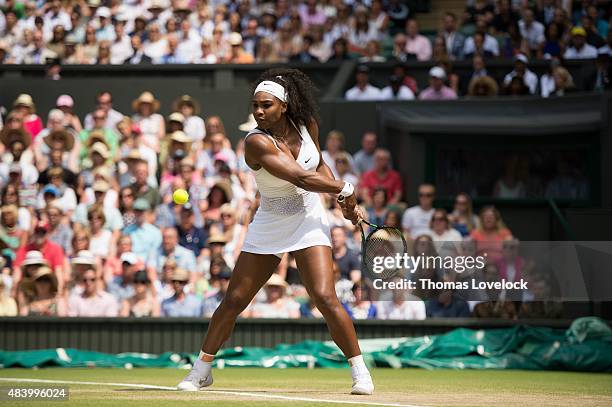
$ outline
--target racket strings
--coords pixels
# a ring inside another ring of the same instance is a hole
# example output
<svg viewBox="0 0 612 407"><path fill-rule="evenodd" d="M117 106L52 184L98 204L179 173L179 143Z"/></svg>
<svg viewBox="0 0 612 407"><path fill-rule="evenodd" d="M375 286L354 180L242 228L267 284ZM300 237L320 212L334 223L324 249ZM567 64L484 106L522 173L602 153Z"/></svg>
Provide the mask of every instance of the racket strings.
<svg viewBox="0 0 612 407"><path fill-rule="evenodd" d="M398 229L392 228L379 228L370 233L365 241L363 253L363 259L366 269L373 277L387 279L394 277L403 271L395 262L385 262L380 260L380 258L391 257L395 259L398 253L402 256L406 251L406 244L403 235ZM375 261L378 266L376 270L374 270Z"/></svg>

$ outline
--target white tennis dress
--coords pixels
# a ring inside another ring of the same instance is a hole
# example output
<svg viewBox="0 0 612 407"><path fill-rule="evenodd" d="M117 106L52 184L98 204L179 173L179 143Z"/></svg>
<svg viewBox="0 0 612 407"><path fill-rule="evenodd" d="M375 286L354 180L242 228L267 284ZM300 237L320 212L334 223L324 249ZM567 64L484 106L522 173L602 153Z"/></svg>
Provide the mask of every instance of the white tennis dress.
<svg viewBox="0 0 612 407"><path fill-rule="evenodd" d="M320 245L331 246L330 229L326 213L318 193L310 192L296 186L271 174L263 167L258 170L252 170L261 196L260 205L247 231L242 251L259 254L273 254L279 257L284 253ZM301 137L301 146L296 162L306 170L315 171L319 163L319 152L306 127L302 124L299 129L292 123ZM245 139L252 134L261 133L271 138L277 149L281 150L273 137L258 129L255 129L248 133Z"/></svg>

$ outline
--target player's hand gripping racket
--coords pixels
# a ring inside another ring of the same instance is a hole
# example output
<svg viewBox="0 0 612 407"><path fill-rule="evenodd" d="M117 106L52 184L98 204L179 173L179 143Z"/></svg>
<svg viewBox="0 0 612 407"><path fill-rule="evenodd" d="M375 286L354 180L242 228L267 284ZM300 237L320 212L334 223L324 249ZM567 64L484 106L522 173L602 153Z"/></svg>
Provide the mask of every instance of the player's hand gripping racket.
<svg viewBox="0 0 612 407"><path fill-rule="evenodd" d="M359 225L361 230L362 244L362 266L364 270L372 278L380 278L384 280L390 279L400 274L403 270L395 261L388 262L386 266L384 261L378 259L376 270L374 268L375 257L391 257L395 259L397 254L404 255L407 251L407 244L402 232L397 228L386 226L377 226L360 218ZM373 229L366 235L364 228L364 223Z"/></svg>

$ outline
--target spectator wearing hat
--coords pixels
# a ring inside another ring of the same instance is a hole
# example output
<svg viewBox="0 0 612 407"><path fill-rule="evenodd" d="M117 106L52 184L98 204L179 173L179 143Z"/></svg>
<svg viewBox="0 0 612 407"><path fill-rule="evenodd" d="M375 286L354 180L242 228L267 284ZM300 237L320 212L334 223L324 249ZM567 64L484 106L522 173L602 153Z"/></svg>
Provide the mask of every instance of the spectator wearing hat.
<svg viewBox="0 0 612 407"><path fill-rule="evenodd" d="M14 102L13 105L13 109L22 117L24 130L31 136L32 140L35 140L38 134L43 128L43 124L41 118L36 115L36 109L32 97L28 94L20 94Z"/></svg>
<svg viewBox="0 0 612 407"><path fill-rule="evenodd" d="M106 127L107 119L107 114L104 109L98 108L93 112L93 116L94 123L93 128L84 130L79 135L79 140L81 144L81 149L79 155L81 162L81 167L86 167L86 159L94 143L101 142L106 145L110 153L109 155L109 159L117 156L119 138L116 132L110 128Z"/></svg>
<svg viewBox="0 0 612 407"><path fill-rule="evenodd" d="M72 97L66 94L62 94L57 98L56 103L56 108L60 110L64 113L62 124L67 130L71 130L77 134L82 131L82 127L81 122L78 116L74 113L73 109L74 105L74 101Z"/></svg>
<svg viewBox="0 0 612 407"><path fill-rule="evenodd" d="M527 68L528 62L527 57L523 54L519 54L515 57L514 64L514 69L504 77L504 86L506 86L510 83L513 78L517 76L522 78L526 86L528 87L531 94L535 94L537 90L538 82L538 78L536 74L531 71Z"/></svg>
<svg viewBox="0 0 612 407"><path fill-rule="evenodd" d="M88 269L83 275L84 289L82 294L78 295L72 295L68 301L68 316L85 317L114 317L118 316L118 303L112 295L99 288L99 283L100 279L94 269Z"/></svg>
<svg viewBox="0 0 612 407"><path fill-rule="evenodd" d="M231 48L227 55L225 55L224 61L225 63L242 64L250 64L254 63L254 56L245 51L243 44L243 39L240 33L232 32L228 38L228 42Z"/></svg>
<svg viewBox="0 0 612 407"><path fill-rule="evenodd" d="M406 32L406 43L405 52L409 55L414 55L418 61L426 61L431 59L432 53L432 47L429 39L419 33L418 23L413 19L408 19L405 26Z"/></svg>
<svg viewBox="0 0 612 407"><path fill-rule="evenodd" d="M112 294L119 303L133 296L134 294L134 286L132 285L136 273L144 268L144 263L134 252L124 252L119 259L121 265L120 268L120 274L118 275L104 276L107 277L106 281L108 292Z"/></svg>
<svg viewBox="0 0 612 407"><path fill-rule="evenodd" d="M125 227L123 233L130 236L132 240L132 249L135 254L141 258L147 259L149 254L159 248L162 242L162 236L160 230L156 227L148 222L149 213L151 207L148 201L139 197L134 203L133 208L135 214L136 220L132 225Z"/></svg>
<svg viewBox="0 0 612 407"><path fill-rule="evenodd" d="M195 282L196 259L192 251L179 245L178 234L176 228L165 228L162 233L162 244L152 251L147 258L146 264L150 271L151 275L155 274L158 280L161 276L162 268L168 258L174 258L178 267L189 271L191 274L190 282Z"/></svg>
<svg viewBox="0 0 612 407"><path fill-rule="evenodd" d="M112 94L108 91L102 91L97 94L95 98L95 103L96 109L92 112L87 114L84 120L84 126L86 130L92 130L96 128L101 129L114 129L119 122L124 118L123 114L113 108L113 101ZM103 119L95 119L95 115L98 108L104 111Z"/></svg>
<svg viewBox="0 0 612 407"><path fill-rule="evenodd" d="M161 314L160 304L156 299L151 290L151 283L145 271L141 270L135 273L132 284L134 288L134 294L129 298L122 300L121 307L120 316L125 317L159 317Z"/></svg>
<svg viewBox="0 0 612 407"><path fill-rule="evenodd" d="M206 242L207 246L198 259L198 266L197 271L204 275L208 279L211 275L211 269L214 259L218 258L222 259L224 264L231 268L233 267L233 257L225 252L224 248L227 243L227 239L224 234L210 234Z"/></svg>
<svg viewBox="0 0 612 407"><path fill-rule="evenodd" d="M95 270L97 275L100 275L100 259L95 257L91 251L85 249L72 252L76 255L70 260L71 273L70 271L71 278L68 284L68 289L69 295L77 294L80 295L84 291L83 276L86 271L91 269ZM86 236L87 243L86 247L89 247L89 235L77 230L74 235L75 238L80 239Z"/></svg>
<svg viewBox="0 0 612 407"><path fill-rule="evenodd" d="M73 173L80 170L78 165L80 146L76 142L74 133L65 130L62 124L64 113L58 109L52 109L49 115L49 122L51 127L43 130L35 142L34 149L38 170L42 172L52 166L51 161L51 157L52 153L59 154L61 158L59 165Z"/></svg>
<svg viewBox="0 0 612 407"><path fill-rule="evenodd" d="M190 294L186 294L184 289L190 279L190 273L180 268L177 268L172 275L172 283L174 290L174 294L173 296L162 301L161 308L162 316L169 317L201 317L203 312L202 307L202 303L200 299L194 295Z"/></svg>
<svg viewBox="0 0 612 407"><path fill-rule="evenodd" d="M166 129L167 131L166 140L170 134L176 131L183 131L185 118L180 112L175 111L168 116L167 121L167 125Z"/></svg>
<svg viewBox="0 0 612 407"><path fill-rule="evenodd" d="M203 252L206 246L209 235L208 231L201 227L197 227L195 223L195 209L191 203L186 204L181 206L179 217L179 221L175 227L179 238L179 244L184 247L192 251L195 257L199 258L203 256Z"/></svg>
<svg viewBox="0 0 612 407"><path fill-rule="evenodd" d="M345 99L352 101L356 101L381 100L381 94L380 89L374 86L369 83L369 68L364 65L357 66L357 71L355 77L356 84L345 92Z"/></svg>
<svg viewBox="0 0 612 407"><path fill-rule="evenodd" d="M450 100L457 99L457 93L443 83L446 79L446 74L443 68L436 66L429 69L429 80L430 86L424 89L419 95L419 100Z"/></svg>
<svg viewBox="0 0 612 407"><path fill-rule="evenodd" d="M174 102L175 110L181 113L184 117L183 130L191 139L194 144L202 141L206 135L205 125L203 119L199 116L200 112L200 107L196 100L191 95L184 95Z"/></svg>
<svg viewBox="0 0 612 407"><path fill-rule="evenodd" d="M571 29L571 44L566 50L564 54L564 59L597 59L597 49L591 45L586 42L587 35L586 30L582 27L577 26Z"/></svg>
<svg viewBox="0 0 612 407"><path fill-rule="evenodd" d="M139 126L143 143L158 153L160 150L160 143L165 134L165 122L163 117L158 112L161 103L155 98L151 92L145 91L132 103L132 109L136 112L131 119Z"/></svg>
<svg viewBox="0 0 612 407"><path fill-rule="evenodd" d="M23 280L20 285L23 295L19 298L24 301L19 304L19 315L24 316L66 316L67 312L67 305L63 297L59 294L57 278L50 268L46 266L42 266L37 269L32 277Z"/></svg>
<svg viewBox="0 0 612 407"><path fill-rule="evenodd" d="M32 214L31 212L32 206L27 207L21 204L20 192L18 188L19 184L9 183L1 190L1 201L2 205L15 205L18 209L18 228L24 231L29 231L31 227Z"/></svg>
<svg viewBox="0 0 612 407"><path fill-rule="evenodd" d="M107 204L106 195L111 191L116 193L105 179L99 179L93 182L92 188L94 199L79 204L76 209L73 218L73 222L78 222L86 226L90 226L88 213L92 207L98 207L102 209L105 221L103 225L104 229L112 233L114 242L118 239L121 230L124 226L121 213L114 204Z"/></svg>
<svg viewBox="0 0 612 407"><path fill-rule="evenodd" d="M400 174L391 168L391 155L388 150L379 148L374 152L374 167L371 171L363 172L360 183L360 190L362 198L367 205L371 204L372 197L375 189L381 187L385 189L387 193L387 199L390 204L394 204L400 201L403 192L403 188Z"/></svg>
<svg viewBox="0 0 612 407"><path fill-rule="evenodd" d="M13 182L18 182L19 186L29 187L34 185L37 181L38 177L38 172L35 167L31 164L33 157L30 147L32 140L30 135L22 129L12 129L7 126L0 131L0 141L6 149L6 153L2 155L2 162L0 162L0 177L4 183ZM11 180L11 172L16 176Z"/></svg>
<svg viewBox="0 0 612 407"><path fill-rule="evenodd" d="M54 195L55 204L62 206L67 216L71 216L77 205L77 198L74 189L67 185L64 180L63 168L59 167L51 168L48 173L50 183L45 186L39 195L38 200L39 208L45 208L47 204L45 198L45 194L48 193Z"/></svg>
<svg viewBox="0 0 612 407"><path fill-rule="evenodd" d="M410 88L402 84L401 78L397 76L393 75L389 79L389 85L385 87L381 90L381 100L414 100L415 96Z"/></svg>
<svg viewBox="0 0 612 407"><path fill-rule="evenodd" d="M183 160L191 156L192 149L191 147L192 143L190 138L181 130L177 130L167 136L162 145L162 150L160 154L160 160L163 164L160 185L160 189L163 189L174 177L178 175L180 163ZM179 115L179 113L174 114Z"/></svg>
<svg viewBox="0 0 612 407"><path fill-rule="evenodd" d="M138 161L133 164L133 169L134 181L131 185L131 187L134 192L137 199L144 199L148 204L150 209L154 209L161 203L161 197L159 191L148 183L149 177L149 169L147 163L143 161Z"/></svg>
<svg viewBox="0 0 612 407"><path fill-rule="evenodd" d="M52 204L46 208L45 212L49 223L49 240L59 245L67 256L72 256L72 248L71 243L73 235L73 232L65 218L63 210L61 206L56 204Z"/></svg>
<svg viewBox="0 0 612 407"><path fill-rule="evenodd" d="M20 246L16 253L15 260L13 264L14 270L14 281L20 281L22 274L21 266L27 266L32 261L25 261L33 258L26 258L30 251L37 251L43 256L35 257L39 263L33 264L48 264L59 279L60 288L64 287L65 283L69 280L68 271L65 266L66 262L66 257L62 248L48 239L49 223L38 221L33 231L26 244ZM45 263L40 263L43 259Z"/></svg>
<svg viewBox="0 0 612 407"><path fill-rule="evenodd" d="M300 317L300 305L293 299L287 295L287 282L279 275L274 272L264 286L265 294L265 302L255 302L250 308L250 317L257 318L285 318L296 319Z"/></svg>
<svg viewBox="0 0 612 407"><path fill-rule="evenodd" d="M0 277L0 317L8 317L17 316L18 311L17 304L13 297L9 295L7 287L7 283L4 278Z"/></svg>

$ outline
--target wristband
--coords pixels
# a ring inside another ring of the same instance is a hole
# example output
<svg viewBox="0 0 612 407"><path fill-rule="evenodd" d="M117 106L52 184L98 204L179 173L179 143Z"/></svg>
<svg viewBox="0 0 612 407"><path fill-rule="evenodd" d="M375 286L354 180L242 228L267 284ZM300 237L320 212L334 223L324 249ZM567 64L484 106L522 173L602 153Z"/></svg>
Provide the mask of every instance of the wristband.
<svg viewBox="0 0 612 407"><path fill-rule="evenodd" d="M354 188L352 184L348 182L344 181L344 186L342 190L339 195L341 196L339 197L345 198L351 196L354 192Z"/></svg>

